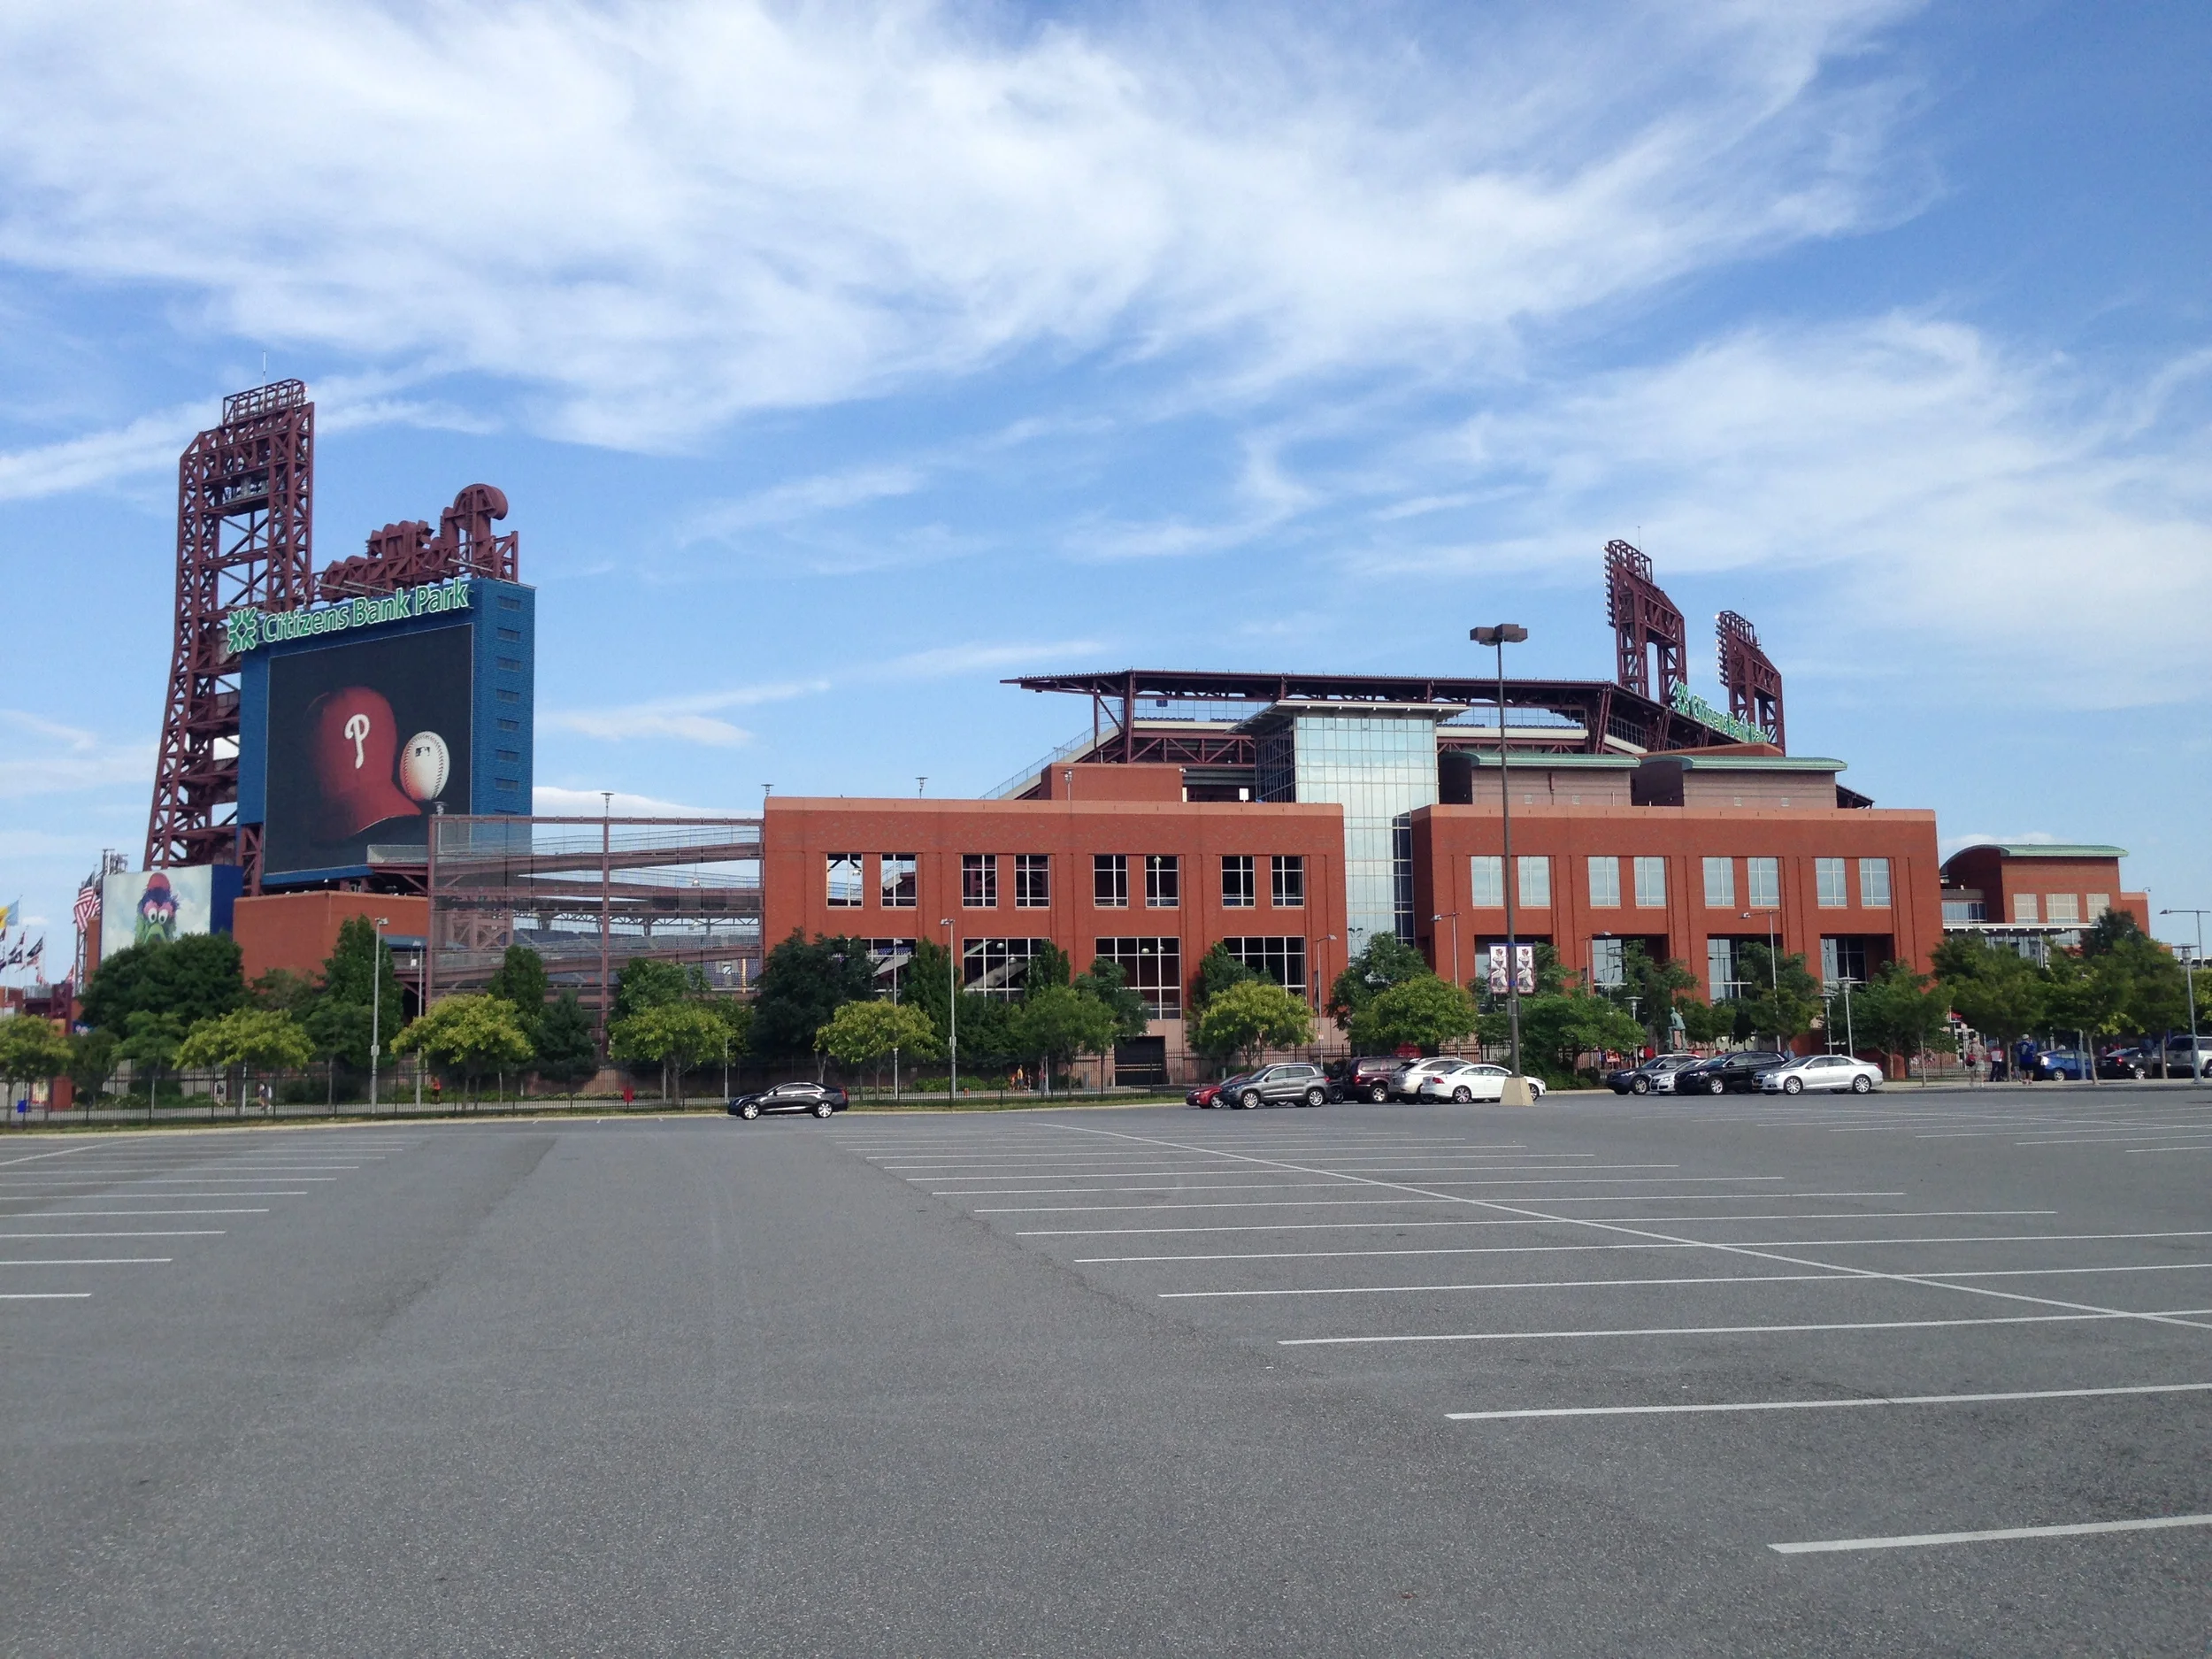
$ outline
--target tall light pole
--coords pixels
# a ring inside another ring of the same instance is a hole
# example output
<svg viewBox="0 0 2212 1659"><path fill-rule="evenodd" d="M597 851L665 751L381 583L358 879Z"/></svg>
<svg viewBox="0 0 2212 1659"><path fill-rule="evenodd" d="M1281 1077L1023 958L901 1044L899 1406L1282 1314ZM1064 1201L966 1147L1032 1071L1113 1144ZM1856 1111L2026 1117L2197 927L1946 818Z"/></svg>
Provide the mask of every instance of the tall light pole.
<svg viewBox="0 0 2212 1659"><path fill-rule="evenodd" d="M957 1035L956 1022L958 984L957 978L958 965L953 918L941 918L940 926L946 930L948 938L949 1044L948 1048L949 1063L949 1104L957 1102Z"/></svg>
<svg viewBox="0 0 2212 1659"><path fill-rule="evenodd" d="M373 943L372 963L373 1013L369 1109L371 1117L376 1115L378 1070L380 1053L380 988L382 961L381 929L390 924L388 917L372 918Z"/></svg>
<svg viewBox="0 0 2212 1659"><path fill-rule="evenodd" d="M1512 623L1471 628L1470 638L1478 644L1495 649L1502 812L1502 863L1506 921L1510 1072L1501 1103L1530 1104L1522 1074L1516 902L1517 878L1511 845L1506 692L1502 653L1505 643L1524 642L1529 638L1527 628Z"/></svg>
<svg viewBox="0 0 2212 1659"><path fill-rule="evenodd" d="M1441 923L1448 920L1452 923L1451 957L1453 967L1453 980L1455 986L1461 984L1457 933L1458 911L1432 914L1432 921Z"/></svg>
<svg viewBox="0 0 2212 1659"><path fill-rule="evenodd" d="M1778 971L1776 929L1778 907L1759 907L1740 913L1741 919L1748 919L1755 915L1764 915L1767 921L1771 995L1778 1025L1780 1017L1778 996ZM1781 1037L1778 1031L1775 1033L1778 1046Z"/></svg>
<svg viewBox="0 0 2212 1659"><path fill-rule="evenodd" d="M2189 1009L2191 1043L2190 1064L2192 1076L2200 1079L2203 1072L2198 1045L2198 1034L2193 989L2193 966L2202 955L2202 919L2208 911L2200 909L2166 909L2161 910L2160 915L2189 914L2194 918L2196 942L2194 956L2185 963L2185 977Z"/></svg>

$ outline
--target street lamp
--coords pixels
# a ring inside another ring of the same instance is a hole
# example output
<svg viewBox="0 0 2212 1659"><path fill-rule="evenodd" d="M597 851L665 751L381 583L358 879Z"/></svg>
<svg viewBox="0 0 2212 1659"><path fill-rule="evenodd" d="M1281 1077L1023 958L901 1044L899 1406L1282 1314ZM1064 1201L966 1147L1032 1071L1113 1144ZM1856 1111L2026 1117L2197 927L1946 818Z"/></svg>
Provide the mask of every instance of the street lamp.
<svg viewBox="0 0 2212 1659"><path fill-rule="evenodd" d="M1509 764L1506 724L1506 695L1502 653L1504 644L1526 641L1530 634L1525 626L1509 623L1471 628L1470 639L1479 645L1495 649L1498 719L1498 749L1501 779L1502 863L1506 921L1510 1074L1501 1098L1502 1103L1530 1104L1526 1086L1522 1080L1522 1065L1516 907L1517 873L1511 847Z"/></svg>
<svg viewBox="0 0 2212 1659"><path fill-rule="evenodd" d="M1778 970L1776 932L1778 907L1759 907L1739 913L1742 919L1748 919L1755 915L1763 915L1767 921L1771 996L1773 1001L1776 1022L1778 1027L1780 1018L1778 994ZM1778 1029L1775 1033L1778 1044L1782 1041Z"/></svg>
<svg viewBox="0 0 2212 1659"><path fill-rule="evenodd" d="M375 1116L377 1102L378 1064L380 1054L380 988L382 957L381 929L390 924L388 917L372 918L373 942L372 964L373 1011L369 1109L371 1117Z"/></svg>
<svg viewBox="0 0 2212 1659"><path fill-rule="evenodd" d="M1461 984L1457 931L1458 911L1432 914L1432 921L1440 923L1448 920L1452 923L1451 943L1451 953L1453 966L1453 980L1455 985Z"/></svg>
<svg viewBox="0 0 2212 1659"><path fill-rule="evenodd" d="M2202 955L2202 920L2208 911L2203 909L2162 909L2160 915L2190 914L2194 919L2196 941L2194 955L2185 963L2185 979L2189 1008L2191 1042L2190 1066L2192 1077L2201 1079L2204 1073L2198 1045L2198 1033L2193 988L2193 966Z"/></svg>
<svg viewBox="0 0 2212 1659"><path fill-rule="evenodd" d="M955 949L952 918L941 918L940 926L946 930L948 938L949 1044L949 1103L957 1102L957 1033L956 1020L958 986L957 979L958 958Z"/></svg>

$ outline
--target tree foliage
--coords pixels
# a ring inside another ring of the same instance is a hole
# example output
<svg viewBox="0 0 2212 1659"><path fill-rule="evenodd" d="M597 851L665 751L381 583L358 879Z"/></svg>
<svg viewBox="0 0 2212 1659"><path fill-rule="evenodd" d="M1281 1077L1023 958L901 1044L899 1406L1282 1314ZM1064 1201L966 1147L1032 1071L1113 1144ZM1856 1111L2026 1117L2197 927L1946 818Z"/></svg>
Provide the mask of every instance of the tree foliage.
<svg viewBox="0 0 2212 1659"><path fill-rule="evenodd" d="M713 1007L696 1000L657 1003L615 1022L610 1030L610 1054L623 1062L656 1062L662 1067L664 1096L669 1094L672 1072L680 1104L682 1071L722 1054L732 1030Z"/></svg>
<svg viewBox="0 0 2212 1659"><path fill-rule="evenodd" d="M531 1046L511 1007L502 1000L477 993L447 996L408 1026L393 1045L395 1052L419 1051L442 1072L460 1076L472 1093L485 1075L525 1065L532 1056Z"/></svg>
<svg viewBox="0 0 2212 1659"><path fill-rule="evenodd" d="M1031 995L1016 1008L1009 1033L1018 1053L1038 1058L1049 1070L1064 1070L1079 1054L1103 1055L1115 1041L1119 1022L1114 1010L1094 995L1065 985L1049 986Z"/></svg>
<svg viewBox="0 0 2212 1659"><path fill-rule="evenodd" d="M239 948L229 934L192 934L170 941L128 947L105 960L92 974L81 999L81 1018L93 1026L126 1033L131 1013L143 1011L173 1015L187 1026L237 1009L246 999Z"/></svg>
<svg viewBox="0 0 2212 1659"><path fill-rule="evenodd" d="M1745 1036L1757 1034L1770 1038L1777 1048L1786 1048L1791 1039L1811 1030L1823 1008L1821 987L1807 968L1803 955L1770 952L1767 944L1754 941L1739 947L1739 995L1734 1002L1737 1032Z"/></svg>
<svg viewBox="0 0 2212 1659"><path fill-rule="evenodd" d="M1946 938L1932 952L1937 979L1950 1006L1970 1026L1990 1039L2009 1043L2041 1025L2044 1007L2043 977L2038 967L2006 946L1993 946L1974 935L1962 934Z"/></svg>
<svg viewBox="0 0 2212 1659"><path fill-rule="evenodd" d="M1852 989L1847 1010L1839 996L1832 1005L1830 1036L1845 1036L1857 1046L1873 1046L1884 1053L1909 1056L1928 1049L1947 1028L1950 1001L1928 976L1916 973L1908 961L1894 959L1884 964L1864 986Z"/></svg>
<svg viewBox="0 0 2212 1659"><path fill-rule="evenodd" d="M545 1080L565 1086L572 1094L575 1085L594 1074L599 1063L593 1026L573 988L565 988L543 1010L535 1031L534 1070Z"/></svg>
<svg viewBox="0 0 2212 1659"><path fill-rule="evenodd" d="M896 1051L903 1058L924 1060L940 1058L944 1051L937 1032L926 1013L916 1007L882 1000L845 1002L817 1033L816 1048L847 1068L873 1067Z"/></svg>
<svg viewBox="0 0 2212 1659"><path fill-rule="evenodd" d="M1193 1016L1202 1016L1213 999L1234 986L1257 980L1263 977L1229 953L1225 946L1217 942L1203 954L1193 972L1189 992L1189 1004Z"/></svg>
<svg viewBox="0 0 2212 1659"><path fill-rule="evenodd" d="M354 1004L367 1010L374 1001L388 1033L396 1031L404 1022L404 1006L390 947L382 941L371 918L357 914L341 922L334 949L324 964L320 996L326 1002Z"/></svg>
<svg viewBox="0 0 2212 1659"><path fill-rule="evenodd" d="M1352 1032L1354 1018L1373 998L1392 987L1425 976L1433 977L1426 961L1416 949L1393 933L1375 933L1363 949L1352 956L1333 984L1324 1010L1344 1032Z"/></svg>
<svg viewBox="0 0 2212 1659"><path fill-rule="evenodd" d="M174 1069L184 1033L184 1023L174 1014L141 1010L128 1016L127 1033L118 1044L116 1057L132 1064L135 1080L142 1078L145 1083L150 1116L157 1095L158 1078L163 1071Z"/></svg>
<svg viewBox="0 0 2212 1659"><path fill-rule="evenodd" d="M242 1066L262 1071L292 1070L306 1066L313 1057L313 1044L305 1030L288 1014L244 1005L225 1014L196 1022L188 1029L176 1053L180 1069L226 1071Z"/></svg>
<svg viewBox="0 0 2212 1659"><path fill-rule="evenodd" d="M1631 1052L1640 1047L1646 1034L1641 1024L1609 998L1577 987L1523 998L1521 1021L1525 1057L1561 1076L1573 1073L1581 1055L1586 1052Z"/></svg>
<svg viewBox="0 0 2212 1659"><path fill-rule="evenodd" d="M1253 978L1230 985L1212 998L1194 1025L1191 1041L1201 1052L1217 1057L1241 1056L1248 1064L1254 1064L1264 1049L1302 1047L1314 1041L1313 1018L1305 1002L1270 979Z"/></svg>
<svg viewBox="0 0 2212 1659"><path fill-rule="evenodd" d="M549 993L549 984L543 959L536 950L524 945L509 945L500 965L485 985L485 993L506 1002L516 1011L518 1024L535 1046Z"/></svg>
<svg viewBox="0 0 2212 1659"><path fill-rule="evenodd" d="M1095 957L1087 972L1073 981L1074 988L1093 996L1114 1012L1118 1040L1142 1036L1148 1029L1151 1017L1142 996L1128 986L1125 970L1118 962L1103 957Z"/></svg>
<svg viewBox="0 0 2212 1659"><path fill-rule="evenodd" d="M1425 972L1387 987L1363 999L1351 1015L1347 1027L1353 1047L1360 1052L1386 1054L1409 1045L1429 1053L1473 1034L1479 1026L1475 999L1463 987Z"/></svg>
<svg viewBox="0 0 2212 1659"><path fill-rule="evenodd" d="M818 936L810 943L797 930L767 954L759 979L750 1041L755 1053L782 1058L812 1054L815 1033L833 1018L839 1005L875 997L875 964L865 941L846 936Z"/></svg>
<svg viewBox="0 0 2212 1659"><path fill-rule="evenodd" d="M114 1032L96 1029L70 1038L70 1060L66 1070L80 1102L88 1106L103 1093L116 1064L119 1038Z"/></svg>
<svg viewBox="0 0 2212 1659"><path fill-rule="evenodd" d="M707 989L703 971L695 966L650 958L632 957L618 973L611 1019L618 1022L649 1009L704 995Z"/></svg>
<svg viewBox="0 0 2212 1659"><path fill-rule="evenodd" d="M11 1095L15 1085L30 1083L65 1073L73 1059L70 1041L47 1020L20 1014L0 1018L0 1081L8 1085Z"/></svg>
<svg viewBox="0 0 2212 1659"><path fill-rule="evenodd" d="M1631 940L1623 949L1623 985L1611 995L1616 1002L1633 998L1632 1016L1640 1021L1654 1048L1663 1049L1671 1046L1672 1016L1698 986L1697 978L1682 962L1671 958L1654 960L1642 941Z"/></svg>
<svg viewBox="0 0 2212 1659"><path fill-rule="evenodd" d="M1023 972L1021 994L1025 998L1047 989L1070 986L1072 975L1072 964L1068 956L1048 940L1041 944Z"/></svg>

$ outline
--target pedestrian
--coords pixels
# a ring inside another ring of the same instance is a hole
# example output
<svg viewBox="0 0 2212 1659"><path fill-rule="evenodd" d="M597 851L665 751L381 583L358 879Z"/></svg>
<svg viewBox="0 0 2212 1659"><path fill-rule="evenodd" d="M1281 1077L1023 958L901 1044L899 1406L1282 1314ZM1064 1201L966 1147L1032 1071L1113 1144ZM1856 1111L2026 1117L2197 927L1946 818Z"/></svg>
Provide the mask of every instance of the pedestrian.
<svg viewBox="0 0 2212 1659"><path fill-rule="evenodd" d="M626 1082L622 1089L621 1097L624 1106L627 1109L633 1104L634 1097L634 1088Z"/></svg>
<svg viewBox="0 0 2212 1659"><path fill-rule="evenodd" d="M2023 1035L2015 1046L2014 1057L2020 1081L2028 1083L2032 1082L2038 1048L2032 1037Z"/></svg>

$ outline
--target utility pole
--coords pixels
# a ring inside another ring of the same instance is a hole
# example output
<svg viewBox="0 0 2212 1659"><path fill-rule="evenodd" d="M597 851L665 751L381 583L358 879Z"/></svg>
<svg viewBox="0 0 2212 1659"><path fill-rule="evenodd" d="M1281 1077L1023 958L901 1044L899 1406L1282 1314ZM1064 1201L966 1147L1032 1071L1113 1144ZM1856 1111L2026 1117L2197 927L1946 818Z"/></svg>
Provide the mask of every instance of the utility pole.
<svg viewBox="0 0 2212 1659"><path fill-rule="evenodd" d="M1510 798L1506 695L1502 653L1505 643L1525 641L1529 636L1525 627L1512 623L1471 628L1470 637L1479 645L1495 648L1499 757L1501 785L1503 887L1507 932L1508 984L1510 1073L1501 1097L1501 1104L1525 1105L1533 1103L1522 1074L1518 956L1516 904L1517 872L1513 857L1510 828Z"/></svg>

